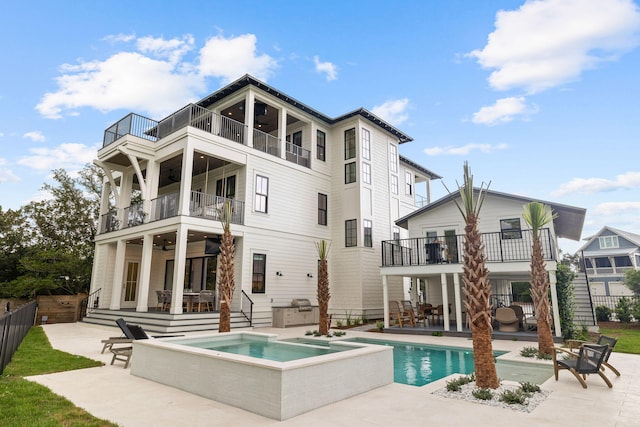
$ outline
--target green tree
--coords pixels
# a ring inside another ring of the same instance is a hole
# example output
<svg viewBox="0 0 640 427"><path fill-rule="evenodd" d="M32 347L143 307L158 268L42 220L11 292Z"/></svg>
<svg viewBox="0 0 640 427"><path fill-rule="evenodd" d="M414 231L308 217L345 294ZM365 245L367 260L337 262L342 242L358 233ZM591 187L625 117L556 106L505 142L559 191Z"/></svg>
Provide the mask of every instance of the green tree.
<svg viewBox="0 0 640 427"><path fill-rule="evenodd" d="M635 295L640 295L640 270L628 270L625 272L624 283L630 290L634 292Z"/></svg>
<svg viewBox="0 0 640 427"><path fill-rule="evenodd" d="M530 202L524 206L523 217L532 230L533 240L531 260L531 288L537 322L538 340L538 349L539 353L551 356L554 351L553 335L551 329L551 320L549 300L548 296L549 290L549 280L548 273L546 269L540 236L540 230L547 224L553 221L556 216L548 205L537 202Z"/></svg>
<svg viewBox="0 0 640 427"><path fill-rule="evenodd" d="M4 211L0 205L0 296L12 296L7 290L7 284L16 279L19 275L19 264L30 244L29 238L30 234L27 221L22 210L8 210Z"/></svg>
<svg viewBox="0 0 640 427"><path fill-rule="evenodd" d="M573 281L576 275L569 265L562 264L558 264L556 271L556 287L558 298L558 305L561 327L564 337L568 339L575 338L577 331L574 321L575 319L575 311Z"/></svg>
<svg viewBox="0 0 640 427"><path fill-rule="evenodd" d="M482 184L477 195L473 187L473 179L467 162L464 163L464 183L458 186L460 198L460 204L457 199L455 202L465 222L464 254L463 259L463 278L465 286L465 307L469 321L472 334L474 363L476 379L476 387L496 389L499 385L492 347L492 321L491 290L488 278L489 272L485 265L484 248L478 226L478 216L486 194L486 190Z"/></svg>

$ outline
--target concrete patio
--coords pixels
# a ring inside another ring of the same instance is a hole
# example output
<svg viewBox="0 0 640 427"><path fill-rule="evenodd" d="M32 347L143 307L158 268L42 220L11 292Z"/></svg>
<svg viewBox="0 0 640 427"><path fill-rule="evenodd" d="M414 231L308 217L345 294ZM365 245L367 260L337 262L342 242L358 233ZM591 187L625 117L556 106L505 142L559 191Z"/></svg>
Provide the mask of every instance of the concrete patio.
<svg viewBox="0 0 640 427"><path fill-rule="evenodd" d="M106 366L32 377L28 379L44 385L97 417L110 420L122 426L269 426L273 425L294 426L392 426L405 424L449 426L470 425L486 425L494 427L535 426L562 424L577 426L619 427L640 425L640 356L613 353L610 361L622 374L621 378L607 372L614 386L610 390L598 376L592 376L587 379L589 389L584 390L570 373L561 371L559 382L552 377L540 387L553 393L530 413L445 398L430 393L445 386L446 378L422 387L415 387L396 383L308 412L285 421L276 421L176 389L132 376L120 361L110 366L111 353L101 354L101 339L121 334L118 328L80 323L43 325L53 348L102 361ZM349 330L346 337L363 336L421 343L470 347L472 342L467 338L379 334ZM257 331L279 334L281 338L303 336L305 331L314 327L281 328L261 328ZM518 351L525 346L531 346L532 342L493 340L494 350ZM336 387L348 387L348 384L336 384Z"/></svg>

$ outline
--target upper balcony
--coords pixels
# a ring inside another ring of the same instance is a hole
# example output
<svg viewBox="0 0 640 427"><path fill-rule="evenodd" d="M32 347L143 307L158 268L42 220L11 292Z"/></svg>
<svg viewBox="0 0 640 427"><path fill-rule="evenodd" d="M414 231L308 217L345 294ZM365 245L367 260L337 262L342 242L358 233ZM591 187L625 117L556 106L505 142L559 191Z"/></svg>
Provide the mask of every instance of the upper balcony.
<svg viewBox="0 0 640 427"><path fill-rule="evenodd" d="M133 113L129 114L105 130L103 140L103 148L115 142L125 135L132 135L153 142L157 141L186 126L190 126L234 142L242 144L247 144L246 136L248 131L248 125L224 115L219 114L194 104L190 104L159 122ZM253 149L281 158L281 139L274 135L253 127L252 131ZM295 144L286 143L286 152L285 159L289 161L310 168L310 151ZM258 126L263 127L257 120Z"/></svg>
<svg viewBox="0 0 640 427"><path fill-rule="evenodd" d="M382 241L382 267L429 265L447 263L458 264L463 262L464 252L464 235L447 235L449 236L425 237ZM500 232L481 234L486 263L525 262L531 260L533 238L531 230L521 230L516 232L512 231L508 234ZM543 255L546 261L555 260L555 252L549 229L541 229L540 233Z"/></svg>

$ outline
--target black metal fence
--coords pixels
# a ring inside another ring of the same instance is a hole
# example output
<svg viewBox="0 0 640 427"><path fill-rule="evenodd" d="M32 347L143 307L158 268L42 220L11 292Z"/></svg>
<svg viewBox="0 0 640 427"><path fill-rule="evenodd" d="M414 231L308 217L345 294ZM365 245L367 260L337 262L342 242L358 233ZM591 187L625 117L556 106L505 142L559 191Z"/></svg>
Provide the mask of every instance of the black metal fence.
<svg viewBox="0 0 640 427"><path fill-rule="evenodd" d="M31 327L34 325L37 307L36 301L31 302L23 305L12 311L9 310L0 320L0 375L3 371L10 361L13 355Z"/></svg>
<svg viewBox="0 0 640 427"><path fill-rule="evenodd" d="M592 295L592 301L594 307L601 306L605 306L612 310L615 310L616 306L620 300L624 297L631 300L635 297L631 295Z"/></svg>

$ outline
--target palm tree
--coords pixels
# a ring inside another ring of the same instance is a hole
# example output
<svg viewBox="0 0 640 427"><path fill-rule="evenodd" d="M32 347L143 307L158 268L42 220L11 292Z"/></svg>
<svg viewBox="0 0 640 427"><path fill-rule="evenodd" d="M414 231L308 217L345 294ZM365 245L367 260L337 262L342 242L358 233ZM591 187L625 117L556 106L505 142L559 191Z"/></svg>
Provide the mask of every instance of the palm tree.
<svg viewBox="0 0 640 427"><path fill-rule="evenodd" d="M464 177L463 186L458 185L462 207L456 199L455 202L465 221L465 230L463 268L463 279L465 286L465 307L472 335L476 383L476 387L496 389L499 385L499 381L496 370L492 345L492 320L491 291L488 279L489 271L485 266L484 247L478 227L478 216L490 183L483 190L484 182L480 188L476 199L473 184L473 179L466 161L464 167Z"/></svg>
<svg viewBox="0 0 640 427"><path fill-rule="evenodd" d="M235 289L234 272L234 247L233 236L230 229L230 223L232 215L231 202L227 201L223 207L220 219L223 229L223 233L221 241L220 250L218 271L219 279L218 285L220 302L220 309L219 332L229 332L231 328L231 306L233 295Z"/></svg>
<svg viewBox="0 0 640 427"><path fill-rule="evenodd" d="M328 267L327 258L330 245L324 239L319 242L316 242L316 247L319 259L317 290L317 296L319 308L319 333L323 335L327 335L329 331L328 312L328 304L330 299L329 284Z"/></svg>
<svg viewBox="0 0 640 427"><path fill-rule="evenodd" d="M551 320L548 295L549 289L549 279L545 264L540 236L540 229L557 217L549 206L539 202L530 202L524 206L523 217L532 230L533 240L531 260L531 290L537 322L538 344L538 352L541 354L552 355L554 345L551 328Z"/></svg>

